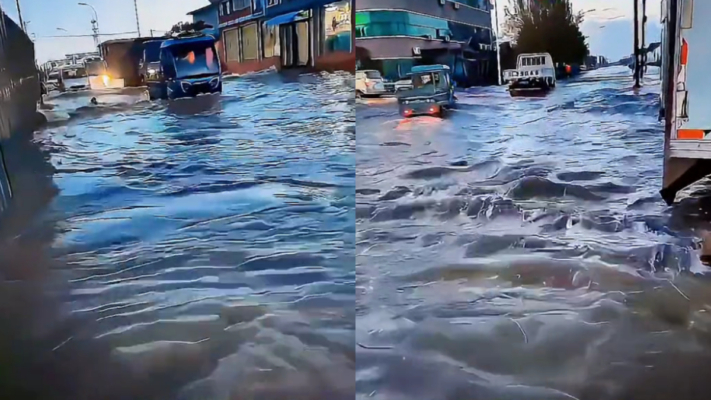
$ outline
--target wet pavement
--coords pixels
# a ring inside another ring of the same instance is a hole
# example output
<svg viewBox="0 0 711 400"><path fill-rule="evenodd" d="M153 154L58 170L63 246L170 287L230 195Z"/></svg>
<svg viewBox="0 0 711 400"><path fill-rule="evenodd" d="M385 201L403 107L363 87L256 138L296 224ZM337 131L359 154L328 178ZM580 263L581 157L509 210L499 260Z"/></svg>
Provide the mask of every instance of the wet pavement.
<svg viewBox="0 0 711 400"><path fill-rule="evenodd" d="M357 105L356 297L357 398L386 400L417 399L439 400L482 399L706 399L711 388L703 371L711 364L711 286L698 259L700 236L710 228L711 202L707 189L693 188L675 205L667 208L659 196L663 156L663 125L657 121L659 80L650 68L643 90L633 92L628 68L605 68L561 84L544 98L511 98L503 88L475 88L459 94L459 108L444 120L425 117L402 121L393 102Z"/></svg>
<svg viewBox="0 0 711 400"><path fill-rule="evenodd" d="M6 309L22 309L7 317L0 347L15 355L12 378L0 372L0 380L15 382L4 390L18 398L67 399L352 399L354 390L354 292L355 118L352 74L304 75L294 79L267 73L225 82L224 94L170 102L149 103L141 90L114 91L97 97L99 105L89 105L90 93L72 93L54 99L47 128L35 135L36 143L48 156L58 194L22 234L33 238L34 252L26 248L13 255L16 265L32 265L33 284L21 288ZM47 248L50 256L42 258L40 245Z"/></svg>

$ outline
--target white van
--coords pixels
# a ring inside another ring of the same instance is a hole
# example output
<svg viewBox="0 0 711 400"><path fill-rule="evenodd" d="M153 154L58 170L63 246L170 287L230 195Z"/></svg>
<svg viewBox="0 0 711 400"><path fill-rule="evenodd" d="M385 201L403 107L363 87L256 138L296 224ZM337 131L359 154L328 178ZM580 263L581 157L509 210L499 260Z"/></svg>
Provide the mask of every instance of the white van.
<svg viewBox="0 0 711 400"><path fill-rule="evenodd" d="M549 53L525 53L519 55L517 59L517 66L516 70L508 70L504 71L504 80L509 83L509 91L512 92L524 90L548 90L556 86L556 75L555 66L552 57Z"/></svg>

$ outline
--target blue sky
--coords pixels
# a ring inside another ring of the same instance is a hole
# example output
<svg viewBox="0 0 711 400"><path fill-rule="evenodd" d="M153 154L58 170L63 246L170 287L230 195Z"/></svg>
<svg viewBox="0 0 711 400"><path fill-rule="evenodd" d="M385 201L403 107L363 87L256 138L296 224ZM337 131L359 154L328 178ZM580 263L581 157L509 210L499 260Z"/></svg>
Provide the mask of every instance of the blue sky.
<svg viewBox="0 0 711 400"><path fill-rule="evenodd" d="M36 50L38 61L43 62L50 59L63 58L64 54L94 50L92 37L82 38L45 38L46 36L71 34L76 35L91 35L91 21L93 13L89 7L77 5L81 0L20 0L24 20L29 22L28 31L36 35ZM190 19L186 13L209 3L209 0L138 0L139 18L142 34L148 36L150 29L167 31L174 23ZM136 31L136 22L133 0L83 0L96 8L101 33L109 33ZM0 0L3 9L13 20L18 21L15 0ZM68 32L60 32L57 28L65 28ZM110 37L101 37L104 41Z"/></svg>
<svg viewBox="0 0 711 400"><path fill-rule="evenodd" d="M49 59L60 58L67 53L89 51L93 50L93 41L91 37L81 38L45 38L46 36L70 34L81 35L91 35L91 12L90 8L77 5L80 0L20 0L24 19L29 22L28 31L36 35L36 48L38 60L42 62ZM574 7L578 10L595 10L588 13L582 30L589 38L590 49L593 54L606 56L611 59L618 59L631 53L633 36L632 26L633 0L573 0ZM210 0L138 0L140 22L142 33L148 35L150 29L163 31L169 29L174 23L188 19L187 12L208 4ZM101 33L109 33L135 31L136 26L133 0L83 0L95 7L98 14ZM648 0L647 8L650 24L658 25L660 10L660 0ZM17 12L14 0L0 0L3 10L17 21ZM503 9L509 0L496 0L500 22L504 19ZM659 41L659 28L652 26L649 30L650 41ZM65 28L68 32L57 31L57 28Z"/></svg>

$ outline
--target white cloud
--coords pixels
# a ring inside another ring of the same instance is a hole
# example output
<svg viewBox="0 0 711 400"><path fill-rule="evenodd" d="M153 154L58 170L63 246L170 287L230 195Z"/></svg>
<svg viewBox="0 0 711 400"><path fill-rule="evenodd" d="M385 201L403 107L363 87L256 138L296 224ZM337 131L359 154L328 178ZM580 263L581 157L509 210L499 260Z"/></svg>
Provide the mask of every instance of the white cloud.
<svg viewBox="0 0 711 400"><path fill-rule="evenodd" d="M618 19L632 19L634 12L634 0L572 0L574 11L588 11L586 14L586 20L591 21L599 21L601 22ZM661 8L660 4L660 0L647 0L646 10L649 21L659 20ZM504 18L504 8L509 4L508 0L495 0L499 14L499 23L502 23ZM639 0L639 5L641 9L642 0Z"/></svg>

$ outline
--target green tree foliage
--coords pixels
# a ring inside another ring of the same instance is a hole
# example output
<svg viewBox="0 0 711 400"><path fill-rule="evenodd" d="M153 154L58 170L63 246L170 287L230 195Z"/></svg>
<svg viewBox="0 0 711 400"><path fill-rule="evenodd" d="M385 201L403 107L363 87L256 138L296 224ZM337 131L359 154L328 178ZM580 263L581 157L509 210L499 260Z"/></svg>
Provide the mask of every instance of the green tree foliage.
<svg viewBox="0 0 711 400"><path fill-rule="evenodd" d="M590 52L585 37L579 28L583 20L583 14L573 12L570 0L509 0L509 4L505 9L504 34L515 39L515 52L519 54L524 53L549 52L555 62L574 63L582 64Z"/></svg>

